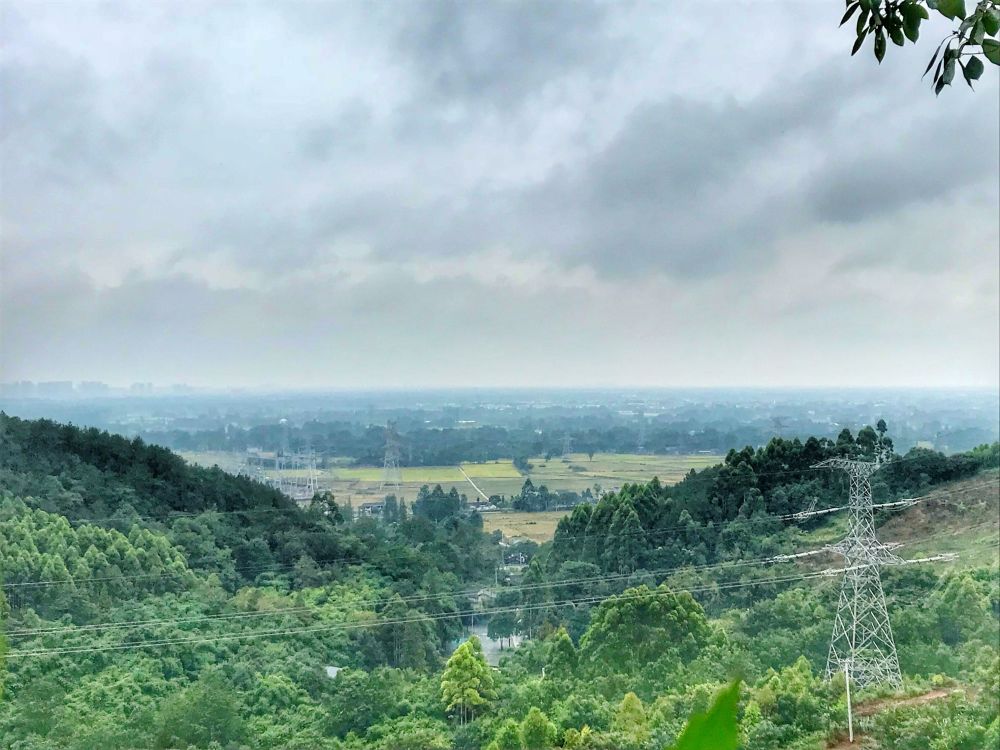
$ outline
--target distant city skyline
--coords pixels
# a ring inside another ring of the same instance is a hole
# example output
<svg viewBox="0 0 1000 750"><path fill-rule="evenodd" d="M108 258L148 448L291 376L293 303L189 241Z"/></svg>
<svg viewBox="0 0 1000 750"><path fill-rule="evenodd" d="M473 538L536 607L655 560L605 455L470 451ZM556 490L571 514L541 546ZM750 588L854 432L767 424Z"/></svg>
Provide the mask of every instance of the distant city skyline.
<svg viewBox="0 0 1000 750"><path fill-rule="evenodd" d="M412 393L438 396L450 393L468 395L493 393L535 396L545 394L610 394L620 397L633 393L638 397L700 393L721 396L744 393L758 397L762 394L801 395L821 396L844 393L869 396L881 393L898 397L903 394L922 392L934 394L965 393L995 394L995 390L989 386L962 385L942 386L850 386L834 385L818 386L728 385L704 386L685 385L673 386L648 386L631 384L609 385L524 386L484 385L463 385L352 387L323 386L309 387L284 387L267 384L244 386L202 386L185 383L156 383L151 381L127 383L106 383L102 381L53 380L49 381L18 380L14 381L0 381L0 398L15 399L71 396L75 398L173 395L240 396L257 394L263 396L323 396Z"/></svg>

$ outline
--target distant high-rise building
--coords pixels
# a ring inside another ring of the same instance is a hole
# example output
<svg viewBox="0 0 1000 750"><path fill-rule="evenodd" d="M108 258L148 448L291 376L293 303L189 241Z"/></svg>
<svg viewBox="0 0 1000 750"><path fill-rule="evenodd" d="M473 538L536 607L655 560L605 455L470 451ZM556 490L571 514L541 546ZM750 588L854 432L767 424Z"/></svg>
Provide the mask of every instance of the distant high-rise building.
<svg viewBox="0 0 1000 750"><path fill-rule="evenodd" d="M76 390L79 395L88 396L96 396L107 395L110 390L110 386L104 382L98 381L82 381L77 386Z"/></svg>
<svg viewBox="0 0 1000 750"><path fill-rule="evenodd" d="M74 396L74 389L72 381L43 381L36 384L36 393L39 398L65 398Z"/></svg>
<svg viewBox="0 0 1000 750"><path fill-rule="evenodd" d="M17 381L0 384L0 395L12 398L29 398L36 395L36 387L33 381L22 380L24 381Z"/></svg>
<svg viewBox="0 0 1000 750"><path fill-rule="evenodd" d="M145 395L152 394L154 390L153 382L136 382L131 384L129 391L135 395Z"/></svg>

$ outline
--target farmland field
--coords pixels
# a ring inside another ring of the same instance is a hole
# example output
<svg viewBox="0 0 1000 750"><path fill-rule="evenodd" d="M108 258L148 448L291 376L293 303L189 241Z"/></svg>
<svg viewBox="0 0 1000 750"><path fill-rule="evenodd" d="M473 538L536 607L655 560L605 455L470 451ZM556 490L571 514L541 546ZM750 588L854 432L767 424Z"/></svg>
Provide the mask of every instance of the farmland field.
<svg viewBox="0 0 1000 750"><path fill-rule="evenodd" d="M594 454L592 460L587 454L576 453L544 460L541 456L529 459L532 469L527 475L520 473L509 459L477 463L464 463L459 466L431 466L401 467L400 472L400 493L405 500L413 501L421 486L440 484L447 491L452 487L472 498L478 496L472 482L487 495L511 496L519 492L526 478L538 485L545 484L551 491L570 490L580 492L597 484L604 490L616 489L626 482L644 482L657 475L662 483L676 483L692 468L698 469L718 463L723 459L715 455L674 455ZM320 486L329 490L339 499L356 505L378 499L383 475L382 466L351 466L351 459L344 457L326 458L326 467L318 470ZM181 453L188 462L209 466L217 465L227 471L236 472L242 463L242 454L222 452ZM284 469L283 476L301 478L308 474L305 469ZM265 469L265 474L274 475L274 469Z"/></svg>
<svg viewBox="0 0 1000 750"><path fill-rule="evenodd" d="M550 540L560 519L566 515L567 511L546 511L540 512L500 511L500 512L483 513L484 531L489 532L499 529L505 537L526 537L538 543Z"/></svg>

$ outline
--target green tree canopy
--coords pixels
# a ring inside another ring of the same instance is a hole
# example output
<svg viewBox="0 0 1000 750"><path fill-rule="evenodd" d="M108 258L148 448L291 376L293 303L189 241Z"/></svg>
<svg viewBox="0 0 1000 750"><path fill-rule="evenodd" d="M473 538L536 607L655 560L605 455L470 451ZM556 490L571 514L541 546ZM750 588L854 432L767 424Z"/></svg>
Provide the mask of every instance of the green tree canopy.
<svg viewBox="0 0 1000 750"><path fill-rule="evenodd" d="M604 600L592 615L591 625L580 641L580 658L591 666L613 665L622 672L633 672L672 652L684 658L693 658L709 639L710 629L703 610L688 592L674 593L665 584L653 590L644 584Z"/></svg>
<svg viewBox="0 0 1000 750"><path fill-rule="evenodd" d="M545 750L552 747L555 741L556 729L554 725L538 707L532 707L521 723L520 732L523 750Z"/></svg>
<svg viewBox="0 0 1000 750"><path fill-rule="evenodd" d="M160 727L154 746L161 749L194 746L202 747L214 742L224 745L238 742L244 737L245 729L239 713L239 704L231 686L216 671L206 671L196 682L166 702L160 714Z"/></svg>
<svg viewBox="0 0 1000 750"><path fill-rule="evenodd" d="M476 713L486 709L496 697L492 672L484 657L478 637L472 636L469 640L459 645L448 660L446 667L441 679L441 694L446 712L456 716L462 725L475 718Z"/></svg>

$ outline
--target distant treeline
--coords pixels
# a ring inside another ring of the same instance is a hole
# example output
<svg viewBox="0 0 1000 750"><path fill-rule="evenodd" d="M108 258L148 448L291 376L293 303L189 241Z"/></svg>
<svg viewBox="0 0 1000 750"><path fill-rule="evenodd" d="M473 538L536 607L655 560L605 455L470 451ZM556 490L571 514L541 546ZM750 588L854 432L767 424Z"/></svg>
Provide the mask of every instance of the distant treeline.
<svg viewBox="0 0 1000 750"><path fill-rule="evenodd" d="M589 425L573 428L554 426L550 429L540 429L534 425L515 428L488 426L464 428L414 428L400 434L401 463L410 466L431 466L502 459L524 460L533 456L557 456L566 453L620 453L687 454L701 452L724 454L733 447L764 445L774 436L773 431L752 427L694 429L688 424L678 425ZM350 457L359 465L381 465L384 458L387 428L346 422L323 423L308 422L300 426L273 424L192 432L177 430L143 433L144 440L179 451L242 451L251 447L272 451L287 446L289 451L313 450L322 456Z"/></svg>

